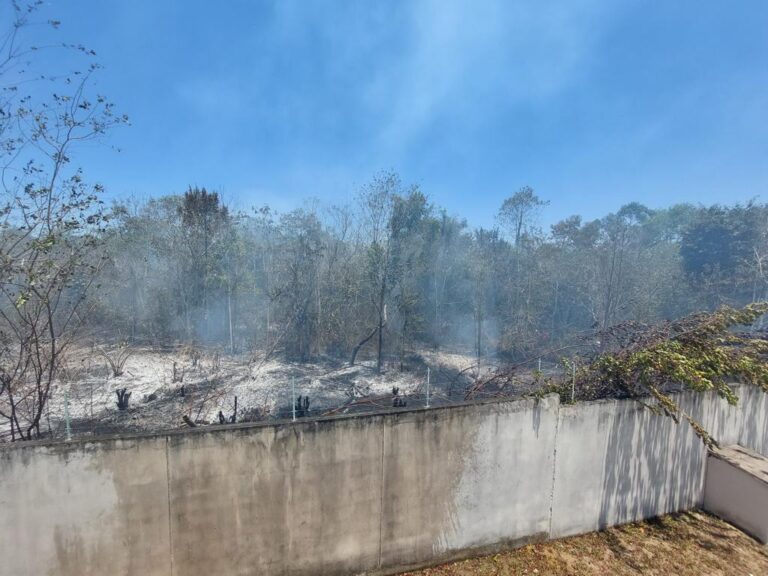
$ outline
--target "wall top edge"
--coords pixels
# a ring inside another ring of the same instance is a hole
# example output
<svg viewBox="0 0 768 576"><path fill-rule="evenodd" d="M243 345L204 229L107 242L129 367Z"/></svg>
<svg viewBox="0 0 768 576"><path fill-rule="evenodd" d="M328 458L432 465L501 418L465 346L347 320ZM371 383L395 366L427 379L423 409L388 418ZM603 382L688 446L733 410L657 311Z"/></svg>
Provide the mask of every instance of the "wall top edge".
<svg viewBox="0 0 768 576"><path fill-rule="evenodd" d="M540 398L530 397L506 398L460 402L446 406L384 409L363 413L305 417L296 420L284 419L265 422L254 422L218 425L202 425L195 428L189 427L154 431L119 434L109 434L55 441L45 440L22 441L0 444L0 453L44 447L62 448L83 446L89 444L164 438L171 438L204 434L216 434L230 432L289 427L302 427L331 424L342 421L372 420L421 414L438 416L447 412L476 407L528 405L533 406L540 403L559 405L559 396L553 393Z"/></svg>

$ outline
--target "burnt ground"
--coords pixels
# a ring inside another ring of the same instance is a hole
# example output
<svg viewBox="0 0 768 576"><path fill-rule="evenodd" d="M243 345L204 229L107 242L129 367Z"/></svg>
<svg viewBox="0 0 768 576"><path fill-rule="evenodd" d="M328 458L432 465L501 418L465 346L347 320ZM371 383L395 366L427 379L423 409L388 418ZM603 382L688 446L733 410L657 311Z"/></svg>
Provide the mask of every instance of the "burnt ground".
<svg viewBox="0 0 768 576"><path fill-rule="evenodd" d="M478 376L487 377L496 367L488 358L479 373L474 356L462 352L423 350L413 353L403 362L388 361L382 373L376 372L373 359L362 357L354 367L338 359L316 358L309 362L293 362L276 356L265 358L255 355L228 355L219 350L183 346L170 348L150 347L110 348L95 346L81 349L70 358L53 390L43 425L46 436L58 438L66 437L66 416L68 412L71 434L75 436L168 430L185 426L185 418L201 426L218 424L221 416L229 423L237 400L236 422L257 421L292 417L292 396L310 397L309 416L366 412L401 407L412 408L426 405L427 370L430 376L430 407L465 401L467 391ZM520 396L532 391L533 383L530 378L518 378L503 390L505 396ZM121 375L115 377L110 368L107 357L116 358L121 352L126 358ZM117 410L116 391L123 389L131 394L127 410ZM497 386L490 386L487 392L478 393L474 398L496 397ZM398 394L397 403L392 391Z"/></svg>

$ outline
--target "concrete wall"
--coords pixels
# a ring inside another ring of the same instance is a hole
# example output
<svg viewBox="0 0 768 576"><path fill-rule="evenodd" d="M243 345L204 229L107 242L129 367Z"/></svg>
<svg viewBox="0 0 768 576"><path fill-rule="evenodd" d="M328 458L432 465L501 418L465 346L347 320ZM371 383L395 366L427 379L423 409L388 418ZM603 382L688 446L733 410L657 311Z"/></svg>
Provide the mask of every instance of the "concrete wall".
<svg viewBox="0 0 768 576"><path fill-rule="evenodd" d="M165 437L146 438L17 448L0 452L0 573L4 576L52 576L65 575L96 576L129 574L168 575L171 563L170 554L166 444Z"/></svg>
<svg viewBox="0 0 768 576"><path fill-rule="evenodd" d="M539 402L533 400L499 403L396 414L386 419L384 431L382 512L380 565L384 567L422 564L456 556L458 552L469 549L491 549L499 544L520 542L529 539L545 539L548 535L552 476L559 402L553 395Z"/></svg>
<svg viewBox="0 0 768 576"><path fill-rule="evenodd" d="M768 461L762 456L740 446L731 446L714 451L708 455L703 505L704 509L725 519L752 535L763 543L768 543Z"/></svg>
<svg viewBox="0 0 768 576"><path fill-rule="evenodd" d="M742 411L744 424L740 429L738 440L739 444L767 457L768 455L768 395L753 387L742 387Z"/></svg>
<svg viewBox="0 0 768 576"><path fill-rule="evenodd" d="M676 424L673 420L655 415L635 401L600 401L560 407L551 534L553 538L573 535L699 506L703 497L706 449L688 423ZM740 443L764 454L767 447L765 422L768 411L768 396L752 386L733 385L735 392L743 397L738 407L733 407L713 394L682 393L676 397L681 408L704 426L721 445Z"/></svg>
<svg viewBox="0 0 768 576"><path fill-rule="evenodd" d="M582 532L699 505L702 501L706 450L687 424L676 425L630 401L609 401L561 407L555 395L539 401L500 402L268 425L234 426L148 436L43 445L17 445L0 450L0 558L0 576L162 575L167 576L348 574L389 571ZM682 395L679 402L726 444L738 442L765 454L767 402L762 393L740 386L738 390L748 401L734 409L712 395Z"/></svg>

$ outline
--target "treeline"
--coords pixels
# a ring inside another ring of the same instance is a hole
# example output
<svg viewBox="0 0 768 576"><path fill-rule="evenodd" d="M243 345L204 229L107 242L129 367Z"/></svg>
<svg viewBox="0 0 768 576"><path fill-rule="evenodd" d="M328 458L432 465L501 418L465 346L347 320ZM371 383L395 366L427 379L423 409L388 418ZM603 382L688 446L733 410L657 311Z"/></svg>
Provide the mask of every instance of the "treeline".
<svg viewBox="0 0 768 576"><path fill-rule="evenodd" d="M466 221L434 206L418 187L404 185L396 174L382 173L361 190L354 205L326 207L314 205L279 215L266 207L247 213L232 213L217 193L193 187L183 195L117 205L105 234L109 253L98 290L92 292L90 326L120 339L158 343L186 342L226 347L234 351L261 350L303 361L322 354L354 361L357 354L397 362L420 347L470 350L481 357L490 353L518 359L555 345L585 330L604 328L628 319L649 322L726 304L739 305L768 297L764 260L768 254L768 206L761 204L704 207L682 204L656 211L634 202L600 219L586 222L574 215L542 231L537 216L545 202L527 187L510 196L499 209L496 227L471 229Z"/></svg>

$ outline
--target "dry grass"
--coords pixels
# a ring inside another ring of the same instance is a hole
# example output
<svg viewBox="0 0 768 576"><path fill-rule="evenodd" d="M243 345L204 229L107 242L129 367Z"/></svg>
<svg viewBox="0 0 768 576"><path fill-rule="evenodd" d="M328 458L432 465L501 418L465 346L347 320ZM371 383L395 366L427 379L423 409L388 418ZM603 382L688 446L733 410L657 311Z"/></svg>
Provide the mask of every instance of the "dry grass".
<svg viewBox="0 0 768 576"><path fill-rule="evenodd" d="M546 576L602 576L606 575L683 576L768 576L768 549L726 522L698 511L666 516L655 520L621 526L602 532L524 547L520 549L487 557L473 559L409 573L413 576L537 575Z"/></svg>

